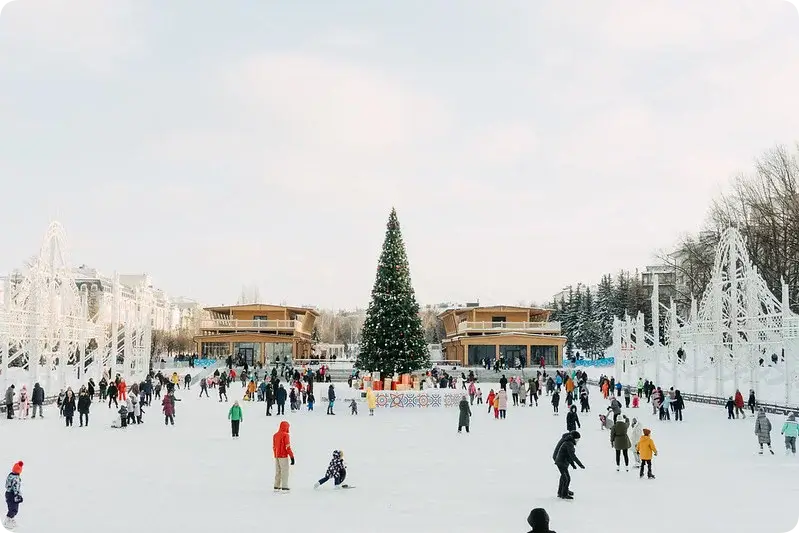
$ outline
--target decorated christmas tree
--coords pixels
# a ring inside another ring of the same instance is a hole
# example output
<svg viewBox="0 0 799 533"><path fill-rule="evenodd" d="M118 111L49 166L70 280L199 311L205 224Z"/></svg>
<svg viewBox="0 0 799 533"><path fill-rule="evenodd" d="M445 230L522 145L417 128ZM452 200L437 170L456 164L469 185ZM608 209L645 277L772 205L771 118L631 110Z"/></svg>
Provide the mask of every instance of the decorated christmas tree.
<svg viewBox="0 0 799 533"><path fill-rule="evenodd" d="M396 373L405 373L429 367L430 362L418 306L411 282L407 257L396 212L393 208L388 221L385 240L377 268L376 277L364 325L362 330L360 352L357 363L358 368L368 371L379 371L382 377L389 377Z"/></svg>

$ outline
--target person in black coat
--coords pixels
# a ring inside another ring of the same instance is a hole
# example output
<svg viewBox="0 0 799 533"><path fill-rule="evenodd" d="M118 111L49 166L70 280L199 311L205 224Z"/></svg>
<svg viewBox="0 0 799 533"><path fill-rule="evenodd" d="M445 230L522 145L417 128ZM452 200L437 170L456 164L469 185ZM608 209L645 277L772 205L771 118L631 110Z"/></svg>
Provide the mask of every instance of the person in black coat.
<svg viewBox="0 0 799 533"><path fill-rule="evenodd" d="M568 470L569 466L576 469L578 465L581 469L585 468L576 455L575 451L575 447L580 437L580 433L575 430L564 435L558 443L553 454L553 458L560 473L560 477L558 491L558 497L569 500L573 499L573 493L569 489L571 478Z"/></svg>
<svg viewBox="0 0 799 533"><path fill-rule="evenodd" d="M70 387L66 392L63 405L63 414L66 420L66 426L69 427L73 425L73 421L74 413L76 409L76 401L73 390Z"/></svg>
<svg viewBox="0 0 799 533"><path fill-rule="evenodd" d="M112 380L108 385L107 393L108 397L108 406L110 409L112 401L116 408L120 407L119 406L117 400L117 395L118 393L116 383Z"/></svg>
<svg viewBox="0 0 799 533"><path fill-rule="evenodd" d="M219 398L219 402L222 402L222 396L224 396L225 402L229 401L226 393L227 383L225 379L221 378L220 377L218 392Z"/></svg>
<svg viewBox="0 0 799 533"><path fill-rule="evenodd" d="M267 406L266 411L266 416L272 416L271 411L272 407L275 402L275 395L274 390L271 383L267 383L264 394L266 405Z"/></svg>
<svg viewBox="0 0 799 533"><path fill-rule="evenodd" d="M673 409L674 413L675 421L683 421L682 412L685 406L683 398L679 390L675 390L675 396L674 400L671 405Z"/></svg>
<svg viewBox="0 0 799 533"><path fill-rule="evenodd" d="M87 386L87 390L90 400L93 400L95 393L95 384L93 378L89 378Z"/></svg>
<svg viewBox="0 0 799 533"><path fill-rule="evenodd" d="M500 380L499 379L500 387L503 390L507 390L507 385L508 381L504 374L503 374Z"/></svg>
<svg viewBox="0 0 799 533"><path fill-rule="evenodd" d="M276 397L277 409L277 415L285 415L285 405L287 398L287 393L283 385L281 383L278 387L275 397Z"/></svg>
<svg viewBox="0 0 799 533"><path fill-rule="evenodd" d="M43 389L37 381L34 386L32 393L32 398L31 398L33 407L32 414L32 418L35 418L37 410L38 408L39 416L42 419L42 408L45 398L45 393Z"/></svg>
<svg viewBox="0 0 799 533"><path fill-rule="evenodd" d="M328 389L328 404L327 415L334 415L333 409L336 398L335 390L333 385L331 384Z"/></svg>
<svg viewBox="0 0 799 533"><path fill-rule="evenodd" d="M579 428L581 428L576 406L573 405L567 414L566 419L567 431L575 431Z"/></svg>
<svg viewBox="0 0 799 533"><path fill-rule="evenodd" d="M529 533L556 533L549 529L549 517L547 512L542 508L537 508L532 510L527 519L528 523L532 528Z"/></svg>
<svg viewBox="0 0 799 533"><path fill-rule="evenodd" d="M87 389L82 387L79 393L77 403L77 409L79 413L79 417L80 427L84 427L84 419L85 421L85 425L88 426L89 416L89 410L91 403L91 398L89 394Z"/></svg>

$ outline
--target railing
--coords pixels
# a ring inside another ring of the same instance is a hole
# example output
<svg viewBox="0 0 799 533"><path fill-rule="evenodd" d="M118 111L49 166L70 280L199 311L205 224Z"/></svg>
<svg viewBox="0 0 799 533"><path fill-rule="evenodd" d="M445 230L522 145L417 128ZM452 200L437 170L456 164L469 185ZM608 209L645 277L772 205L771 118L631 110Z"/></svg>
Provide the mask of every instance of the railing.
<svg viewBox="0 0 799 533"><path fill-rule="evenodd" d="M465 321L458 324L458 333L463 333L469 331L499 331L503 330L510 331L523 331L528 332L533 331L561 333L561 326L560 322L477 322Z"/></svg>
<svg viewBox="0 0 799 533"><path fill-rule="evenodd" d="M295 330L301 323L296 320L250 320L228 319L206 319L200 321L200 330L278 330L282 329L289 330Z"/></svg>

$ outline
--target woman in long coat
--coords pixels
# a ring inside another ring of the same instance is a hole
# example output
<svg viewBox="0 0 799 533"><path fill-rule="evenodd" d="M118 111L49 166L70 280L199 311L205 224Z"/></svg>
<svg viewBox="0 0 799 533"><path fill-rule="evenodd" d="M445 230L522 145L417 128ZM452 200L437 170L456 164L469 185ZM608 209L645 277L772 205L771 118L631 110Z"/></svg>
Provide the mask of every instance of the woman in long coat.
<svg viewBox="0 0 799 533"><path fill-rule="evenodd" d="M610 433L611 444L615 450L616 462L618 472L620 469L620 460L622 453L624 457L626 470L629 471L629 458L628 451L631 447L631 442L628 433L630 425L630 421L625 415L621 415L617 420L613 426Z"/></svg>
<svg viewBox="0 0 799 533"><path fill-rule="evenodd" d="M461 400L459 404L459 420L458 433L461 433L462 428L465 428L467 433L469 433L470 420L471 414L470 406L466 396L464 395Z"/></svg>
<svg viewBox="0 0 799 533"><path fill-rule="evenodd" d="M754 431L758 438L758 442L760 447L759 453L763 455L763 444L767 445L772 456L774 453L771 447L771 439L770 435L772 428L771 422L766 416L765 410L761 409L758 413L755 424Z"/></svg>

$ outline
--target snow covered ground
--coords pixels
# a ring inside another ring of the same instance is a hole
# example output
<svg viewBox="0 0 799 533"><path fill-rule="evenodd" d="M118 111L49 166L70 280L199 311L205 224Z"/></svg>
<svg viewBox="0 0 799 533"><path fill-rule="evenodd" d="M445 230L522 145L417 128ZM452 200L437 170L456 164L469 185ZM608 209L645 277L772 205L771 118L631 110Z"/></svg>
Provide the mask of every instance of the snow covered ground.
<svg viewBox="0 0 799 533"><path fill-rule="evenodd" d="M594 412L581 418L583 436L576 451L588 469L573 471L574 502L563 502L555 497L558 475L551 459L553 447L565 428L565 415L553 416L546 396L538 408L510 408L506 421L496 421L483 406L474 408L471 434L457 435L457 409L379 409L375 417L367 417L364 403L357 417L350 416L343 402L336 402L337 417L325 416L325 405L317 405L316 412L288 414L297 462L291 473L291 494L274 494L271 440L280 418L264 416L264 404L242 402L244 414L240 440L232 441L226 415L230 404L196 397L199 387L188 392L180 390L175 427L164 427L159 407L148 408L144 425L121 430L109 428L114 411L95 403L89 428L65 428L54 407L46 408L43 421L0 421L0 468L9 469L14 461L24 460L23 487L25 498L18 520L19 530L32 533L77 532L203 531L310 530L330 532L527 532L526 516L534 506L548 509L552 528L560 533L604 529L623 532L714 531L780 533L793 529L799 516L799 458L783 456L780 418L772 417L775 455L757 456L753 419L727 421L724 409L688 404L684 424L658 422L646 407L628 411L651 428L660 453L653 463L657 480L639 480L635 472L617 472L608 433L600 430L597 414L605 408L593 393ZM333 491L331 485L314 492L312 484L324 474L333 449L344 449L352 491ZM241 397L241 388L234 384L229 397ZM338 384L342 397L347 386Z"/></svg>

